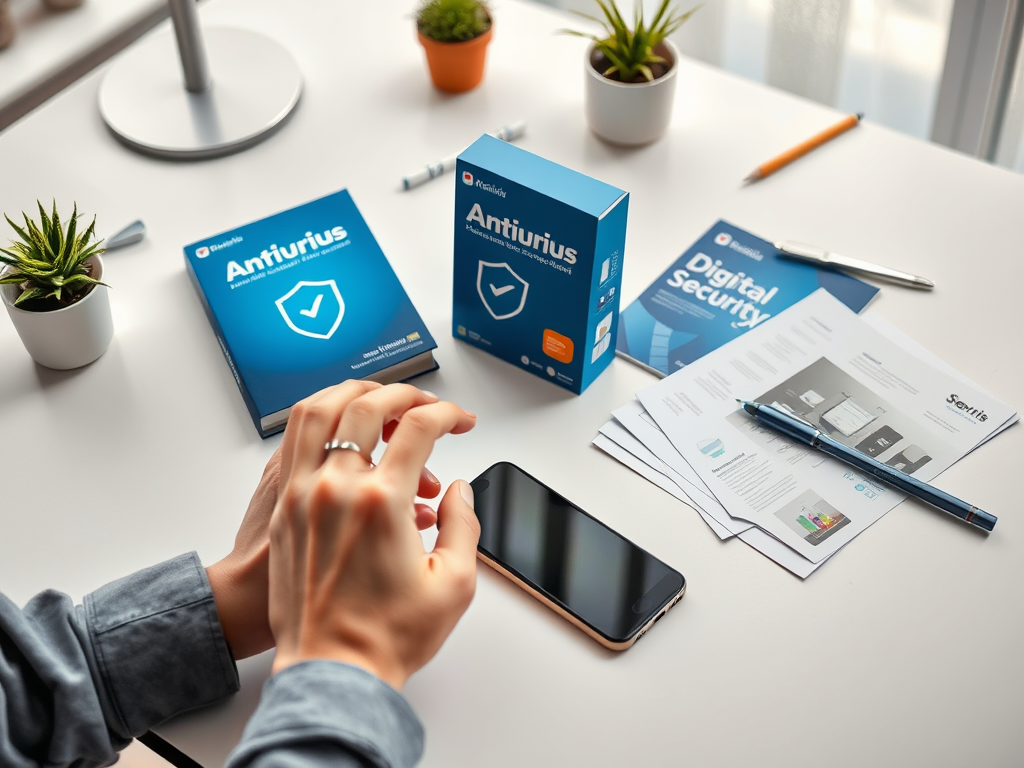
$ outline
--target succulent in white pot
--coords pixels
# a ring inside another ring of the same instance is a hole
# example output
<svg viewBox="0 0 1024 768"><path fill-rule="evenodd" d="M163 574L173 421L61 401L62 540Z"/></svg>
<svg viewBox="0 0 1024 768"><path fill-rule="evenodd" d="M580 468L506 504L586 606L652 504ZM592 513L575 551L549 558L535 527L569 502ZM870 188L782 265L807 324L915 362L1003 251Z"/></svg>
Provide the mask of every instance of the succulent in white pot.
<svg viewBox="0 0 1024 768"><path fill-rule="evenodd" d="M95 217L84 233L79 233L77 204L66 226L62 225L55 202L50 216L38 201L40 219L38 223L23 213L24 228L5 217L19 238L0 250L0 296L28 352L42 366L57 369L72 369L91 363L106 351L114 334L106 283L102 282L103 270L101 242L95 240Z"/></svg>
<svg viewBox="0 0 1024 768"><path fill-rule="evenodd" d="M635 146L651 143L664 134L671 121L679 58L678 50L668 37L692 16L701 6L682 13L671 6L671 0L662 0L649 24L645 19L642 0L637 0L632 27L625 21L614 0L596 0L604 18L578 14L602 25L603 34L584 33L573 30L563 31L592 40L585 59L586 81L585 108L588 125L597 136L613 144Z"/></svg>

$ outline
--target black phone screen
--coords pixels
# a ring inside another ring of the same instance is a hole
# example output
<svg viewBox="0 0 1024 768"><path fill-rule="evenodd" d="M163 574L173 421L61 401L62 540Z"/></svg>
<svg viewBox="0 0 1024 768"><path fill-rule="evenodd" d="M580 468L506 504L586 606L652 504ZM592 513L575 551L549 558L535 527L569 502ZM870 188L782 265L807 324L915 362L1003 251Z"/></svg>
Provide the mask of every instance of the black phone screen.
<svg viewBox="0 0 1024 768"><path fill-rule="evenodd" d="M682 575L583 511L517 467L505 462L494 465L473 481L475 508L481 527L480 550L609 639L622 642L633 636L657 610L666 604L685 585Z"/></svg>

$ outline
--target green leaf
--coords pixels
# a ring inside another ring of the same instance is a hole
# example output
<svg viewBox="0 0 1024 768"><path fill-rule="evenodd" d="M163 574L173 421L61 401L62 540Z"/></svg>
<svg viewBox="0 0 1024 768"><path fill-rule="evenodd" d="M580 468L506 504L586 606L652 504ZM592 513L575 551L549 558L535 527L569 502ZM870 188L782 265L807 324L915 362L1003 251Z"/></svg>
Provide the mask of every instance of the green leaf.
<svg viewBox="0 0 1024 768"><path fill-rule="evenodd" d="M34 246L38 251L41 258L51 263L54 259L54 254L50 249L46 238L38 225L26 216L26 227L31 238L30 245Z"/></svg>
<svg viewBox="0 0 1024 768"><path fill-rule="evenodd" d="M668 37L678 29L685 23L699 10L703 7L703 3L678 16L669 20L662 33L662 37Z"/></svg>
<svg viewBox="0 0 1024 768"><path fill-rule="evenodd" d="M65 227L55 202L49 214L37 200L39 215L38 223L23 213L24 227L18 226L5 214L5 218L19 236L21 241L11 241L9 248L0 249L0 262L8 271L4 284L28 282L47 292L42 297L68 298L68 292L98 282L88 275L87 260L103 251L102 241L95 241L96 216L84 233L79 234L77 203Z"/></svg>
<svg viewBox="0 0 1024 768"><path fill-rule="evenodd" d="M37 200L37 205L40 215L40 219L42 230L45 232L50 229L50 222L45 210L42 205L40 201Z"/></svg>
<svg viewBox="0 0 1024 768"><path fill-rule="evenodd" d="M566 29L556 30L556 34L567 34L584 38L589 39L595 42L601 42L601 38L599 38L595 35L591 33L585 33L574 30Z"/></svg>
<svg viewBox="0 0 1024 768"><path fill-rule="evenodd" d="M650 30L656 30L662 22L663 17L668 11L670 0L662 0L662 1L656 10L653 18L650 23Z"/></svg>
<svg viewBox="0 0 1024 768"><path fill-rule="evenodd" d="M1 261L7 264L20 264L25 258L23 254L5 249L0 249L0 261Z"/></svg>
<svg viewBox="0 0 1024 768"><path fill-rule="evenodd" d="M443 42L460 42L475 38L487 31L490 26L491 19L487 3L482 0L423 0L417 12L416 21L419 31L426 37Z"/></svg>
<svg viewBox="0 0 1024 768"><path fill-rule="evenodd" d="M80 252L77 257L78 265L80 266L92 256L100 254L104 252L104 250L99 244L95 244L87 249Z"/></svg>
<svg viewBox="0 0 1024 768"><path fill-rule="evenodd" d="M616 29L620 26L616 24L616 20L610 9L608 7L602 0L595 0L600 8L605 18L605 23L612 29Z"/></svg>
<svg viewBox="0 0 1024 768"><path fill-rule="evenodd" d="M606 20L599 19L595 16L588 14L575 10L571 10L571 14L572 13L583 18L597 23L607 28L608 24ZM560 32L563 31L567 32L569 30L560 30Z"/></svg>
<svg viewBox="0 0 1024 768"><path fill-rule="evenodd" d="M77 210L77 203L75 203L72 216L67 228L67 232L65 238L65 242L71 244L76 247L78 242L76 238L76 232L78 215Z"/></svg>
<svg viewBox="0 0 1024 768"><path fill-rule="evenodd" d="M8 223L16 232L20 238L24 241L28 241L29 237L27 233L21 228L17 225L4 213L4 216Z"/></svg>
<svg viewBox="0 0 1024 768"><path fill-rule="evenodd" d="M65 287L70 289L77 286L92 285L101 285L109 288L110 286L103 282L88 276L79 274L71 278L66 282Z"/></svg>
<svg viewBox="0 0 1024 768"><path fill-rule="evenodd" d="M90 225L83 236L82 240L83 244L87 243L95 234L96 217L94 214L94 218Z"/></svg>
<svg viewBox="0 0 1024 768"><path fill-rule="evenodd" d="M649 81L654 79L652 64L670 64L667 60L654 51L657 47L703 6L699 5L681 14L672 4L672 0L661 0L649 24L646 20L642 2L638 0L634 6L632 28L625 22L615 0L594 0L605 20L581 13L576 14L601 24L606 28L607 35L599 40L596 36L562 29L562 32L595 40L601 53L613 63L603 73L606 77L616 73L622 82L633 82L639 74Z"/></svg>
<svg viewBox="0 0 1024 768"><path fill-rule="evenodd" d="M49 236L49 242L51 249L55 255L55 260L59 260L64 252L64 231L61 225L57 209L55 199L53 202L53 211L51 217L51 226Z"/></svg>
<svg viewBox="0 0 1024 768"><path fill-rule="evenodd" d="M615 49L605 44L599 46L599 47L604 56L613 64L616 69L621 69L623 65L622 61L619 57Z"/></svg>
<svg viewBox="0 0 1024 768"><path fill-rule="evenodd" d="M613 26L623 29L627 29L627 25L620 12L615 1L616 0L610 0L610 4L611 12L610 17ZM604 0L596 0L602 7L606 7Z"/></svg>
<svg viewBox="0 0 1024 768"><path fill-rule="evenodd" d="M17 307L20 304L28 300L41 297L45 293L45 289L35 286L31 286L23 291L15 301L13 305Z"/></svg>

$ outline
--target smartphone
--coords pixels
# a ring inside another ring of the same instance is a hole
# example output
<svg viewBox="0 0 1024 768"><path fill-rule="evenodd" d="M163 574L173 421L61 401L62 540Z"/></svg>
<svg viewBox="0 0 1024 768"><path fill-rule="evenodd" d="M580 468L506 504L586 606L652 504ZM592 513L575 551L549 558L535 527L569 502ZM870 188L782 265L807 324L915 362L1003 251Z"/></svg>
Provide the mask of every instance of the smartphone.
<svg viewBox="0 0 1024 768"><path fill-rule="evenodd" d="M477 557L612 651L629 648L684 595L686 583L682 574L629 541L515 465L501 461L486 470L471 483L475 496L475 509L482 528Z"/></svg>

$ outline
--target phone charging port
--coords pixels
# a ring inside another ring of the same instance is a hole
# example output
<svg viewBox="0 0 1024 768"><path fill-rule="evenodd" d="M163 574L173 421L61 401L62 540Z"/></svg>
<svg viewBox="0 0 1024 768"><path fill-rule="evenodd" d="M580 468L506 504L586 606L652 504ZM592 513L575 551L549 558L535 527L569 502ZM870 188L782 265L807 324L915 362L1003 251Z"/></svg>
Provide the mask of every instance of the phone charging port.
<svg viewBox="0 0 1024 768"><path fill-rule="evenodd" d="M664 610L662 613L658 615L654 621L655 624L663 618L666 612Z"/></svg>

